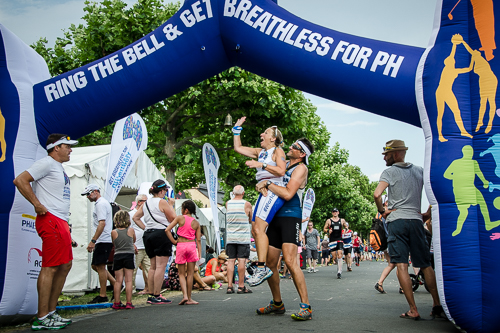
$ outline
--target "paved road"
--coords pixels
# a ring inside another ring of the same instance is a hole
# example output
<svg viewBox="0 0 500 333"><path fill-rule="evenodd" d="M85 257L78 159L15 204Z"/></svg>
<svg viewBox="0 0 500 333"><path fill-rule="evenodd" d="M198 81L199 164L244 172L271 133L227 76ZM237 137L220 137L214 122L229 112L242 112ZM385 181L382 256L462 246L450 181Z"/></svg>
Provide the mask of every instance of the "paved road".
<svg viewBox="0 0 500 333"><path fill-rule="evenodd" d="M395 271L391 274L383 285L388 294L381 294L374 290L374 286L386 263L376 262L362 262L360 267L354 267L352 272L344 272L341 281L335 277L336 267L321 267L317 273L305 273L314 319L306 322L296 322L289 317L298 307L299 300L292 281L288 279L281 279L283 298L287 310L285 315L276 315L260 316L255 314L255 308L267 305L271 297L266 283L253 289L253 294L241 295L235 294L227 295L224 290L193 293L193 298L201 303L196 306L178 306L181 297L171 298L174 302L169 305L148 305L132 310L111 311L102 313L75 318L74 323L66 328L63 332L106 333L121 330L144 333L149 332L264 332L268 331L281 332L327 331L332 332L451 332L459 332L451 323L443 319L417 321L401 319L399 315L408 309L404 296L399 294ZM430 294L421 286L414 294L420 314L426 319L430 319L432 300Z"/></svg>

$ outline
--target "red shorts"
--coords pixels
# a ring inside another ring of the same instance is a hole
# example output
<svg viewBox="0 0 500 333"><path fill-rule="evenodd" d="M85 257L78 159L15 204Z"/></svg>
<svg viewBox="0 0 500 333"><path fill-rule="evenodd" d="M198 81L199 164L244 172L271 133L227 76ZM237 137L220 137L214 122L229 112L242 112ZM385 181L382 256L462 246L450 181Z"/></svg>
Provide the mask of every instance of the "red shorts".
<svg viewBox="0 0 500 333"><path fill-rule="evenodd" d="M73 259L71 243L71 237L68 223L48 212L44 215L37 215L35 222L38 235L42 238L42 267L53 267L68 263Z"/></svg>

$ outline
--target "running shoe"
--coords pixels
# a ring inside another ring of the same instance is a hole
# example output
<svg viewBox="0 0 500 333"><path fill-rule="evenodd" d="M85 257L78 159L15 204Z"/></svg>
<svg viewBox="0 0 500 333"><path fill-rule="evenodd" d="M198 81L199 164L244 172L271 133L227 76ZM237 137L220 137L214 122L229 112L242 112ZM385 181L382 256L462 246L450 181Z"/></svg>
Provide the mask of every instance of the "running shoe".
<svg viewBox="0 0 500 333"><path fill-rule="evenodd" d="M136 307L131 303L127 302L125 308L126 309L133 309Z"/></svg>
<svg viewBox="0 0 500 333"><path fill-rule="evenodd" d="M351 269L353 268L349 267L347 269L349 272L353 270Z"/></svg>
<svg viewBox="0 0 500 333"><path fill-rule="evenodd" d="M148 296L147 302L148 304L152 304L154 303L156 298L153 296Z"/></svg>
<svg viewBox="0 0 500 333"><path fill-rule="evenodd" d="M275 306L273 300L271 300L269 304L266 307L260 308L256 310L257 314L261 315L264 314L269 314L273 313L278 314L283 314L285 313L285 309L283 301L282 304L279 306Z"/></svg>
<svg viewBox="0 0 500 333"><path fill-rule="evenodd" d="M107 303L109 301L107 296L102 297L99 295L94 298L94 299L87 303L90 304L103 303Z"/></svg>
<svg viewBox="0 0 500 333"><path fill-rule="evenodd" d="M118 310L122 310L126 308L126 307L123 303L119 302L121 303L113 303L112 308L113 309Z"/></svg>
<svg viewBox="0 0 500 333"><path fill-rule="evenodd" d="M49 315L48 316L41 320L41 319L36 318L32 325L32 330L56 330L61 329L70 324L68 323L64 323L57 320L53 318L53 316Z"/></svg>
<svg viewBox="0 0 500 333"><path fill-rule="evenodd" d="M70 319L64 318L59 315L56 310L56 312L52 313L51 316L51 317L57 321L64 323L71 324L72 322L72 320Z"/></svg>
<svg viewBox="0 0 500 333"><path fill-rule="evenodd" d="M172 301L163 297L162 295L159 296L155 299L160 302L158 303L156 304L168 304L172 303Z"/></svg>
<svg viewBox="0 0 500 333"><path fill-rule="evenodd" d="M292 319L297 320L308 320L312 319L312 311L310 305L304 303L300 303L300 308L298 312L291 315Z"/></svg>
<svg viewBox="0 0 500 333"><path fill-rule="evenodd" d="M337 279L341 279L341 273L337 273Z"/></svg>
<svg viewBox="0 0 500 333"><path fill-rule="evenodd" d="M266 280L273 275L272 271L267 267L258 267L255 274L248 280L248 284L253 287L261 284Z"/></svg>

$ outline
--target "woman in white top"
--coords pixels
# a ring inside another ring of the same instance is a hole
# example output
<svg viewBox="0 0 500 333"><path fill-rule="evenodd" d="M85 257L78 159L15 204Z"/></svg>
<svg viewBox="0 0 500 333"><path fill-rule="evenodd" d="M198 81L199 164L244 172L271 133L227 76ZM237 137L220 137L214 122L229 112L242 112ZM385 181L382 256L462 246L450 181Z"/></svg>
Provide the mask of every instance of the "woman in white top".
<svg viewBox="0 0 500 333"><path fill-rule="evenodd" d="M139 207L133 218L134 222L141 228L145 230L143 237L146 253L150 258L151 264L148 276L148 285L151 295L147 301L150 304L167 304L172 302L161 296L160 292L164 277L166 266L172 253L172 244L165 233L165 229L176 216L173 206L173 201L167 202L164 198L167 192L168 187L164 181L160 179L155 181L148 192L154 196L146 201L141 207ZM144 216L145 226L140 219Z"/></svg>
<svg viewBox="0 0 500 333"><path fill-rule="evenodd" d="M252 158L252 160L246 161L246 165L251 168L257 168L257 173L256 178L258 182L264 179L281 186L282 178L286 171L286 162L285 154L282 148L283 144L283 138L281 133L276 126L269 127L260 135L261 141L260 148L254 148L242 146L240 136L242 125L245 121L247 117L242 117L236 123L233 129L234 137L234 150L240 154ZM285 201L270 191L266 197L260 194L256 204L252 220L252 230L255 240L258 258L258 267L262 272L253 275L260 275L264 278L259 278L255 283L249 280L250 285L258 285L273 274L265 265L269 243L267 236L265 232L275 213L280 209Z"/></svg>

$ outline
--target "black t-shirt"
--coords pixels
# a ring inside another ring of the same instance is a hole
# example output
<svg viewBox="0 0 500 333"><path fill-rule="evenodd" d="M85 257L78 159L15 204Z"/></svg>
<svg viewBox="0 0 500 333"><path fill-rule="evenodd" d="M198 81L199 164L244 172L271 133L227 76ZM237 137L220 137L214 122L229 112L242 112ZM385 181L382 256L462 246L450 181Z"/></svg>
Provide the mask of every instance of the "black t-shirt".
<svg viewBox="0 0 500 333"><path fill-rule="evenodd" d="M331 219L330 220L331 223L330 228L332 231L330 235L330 242L339 241L343 240L342 239L342 226L341 219L340 219L336 222Z"/></svg>

